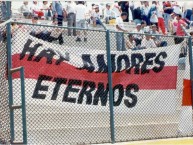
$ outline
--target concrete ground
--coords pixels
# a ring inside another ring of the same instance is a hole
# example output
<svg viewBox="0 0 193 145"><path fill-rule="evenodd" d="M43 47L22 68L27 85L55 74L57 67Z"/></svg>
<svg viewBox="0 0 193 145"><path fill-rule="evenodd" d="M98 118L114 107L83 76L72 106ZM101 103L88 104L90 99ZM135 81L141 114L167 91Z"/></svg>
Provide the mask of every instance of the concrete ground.
<svg viewBox="0 0 193 145"><path fill-rule="evenodd" d="M123 143L115 143L115 145L192 145L193 143L193 138L187 137L189 138L180 138L164 139L155 140L139 141L125 142Z"/></svg>

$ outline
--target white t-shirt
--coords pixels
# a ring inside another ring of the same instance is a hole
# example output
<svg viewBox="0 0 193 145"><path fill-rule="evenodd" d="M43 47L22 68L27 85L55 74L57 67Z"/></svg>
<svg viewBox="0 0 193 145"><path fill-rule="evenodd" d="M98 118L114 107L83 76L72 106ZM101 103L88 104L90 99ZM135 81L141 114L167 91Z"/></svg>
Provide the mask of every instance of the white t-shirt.
<svg viewBox="0 0 193 145"><path fill-rule="evenodd" d="M121 29L125 30L123 19L121 17L117 17L116 20L116 27L118 25ZM117 28L116 30L118 30Z"/></svg>
<svg viewBox="0 0 193 145"><path fill-rule="evenodd" d="M78 6L77 4L75 8L76 12L76 19L77 21L82 20L84 20L86 16L87 9L86 6L82 4L78 4Z"/></svg>
<svg viewBox="0 0 193 145"><path fill-rule="evenodd" d="M75 13L76 12L75 7L76 9L76 4L73 2L69 2L71 3L67 2L64 7L65 11L66 9L67 14L71 13Z"/></svg>
<svg viewBox="0 0 193 145"><path fill-rule="evenodd" d="M94 12L92 15L92 17L96 18L100 18L100 13L98 12Z"/></svg>
<svg viewBox="0 0 193 145"><path fill-rule="evenodd" d="M143 6L142 8L144 11L144 13L147 17L150 9L149 5L148 7Z"/></svg>
<svg viewBox="0 0 193 145"><path fill-rule="evenodd" d="M33 12L34 11L40 11L40 7L37 3L37 5L33 4L31 7L31 11Z"/></svg>
<svg viewBox="0 0 193 145"><path fill-rule="evenodd" d="M159 18L163 18L163 8L160 6L158 6L157 9L157 17Z"/></svg>
<svg viewBox="0 0 193 145"><path fill-rule="evenodd" d="M145 38L144 38L141 43L141 47L152 48L156 48L157 47L156 44L155 44L153 39L148 40Z"/></svg>
<svg viewBox="0 0 193 145"><path fill-rule="evenodd" d="M105 9L104 13L104 17L115 17L115 13L111 10L109 9L110 10L106 9Z"/></svg>
<svg viewBox="0 0 193 145"><path fill-rule="evenodd" d="M119 10L119 7L117 3L115 3L113 9L111 10L115 13L115 17L120 17L121 13Z"/></svg>
<svg viewBox="0 0 193 145"><path fill-rule="evenodd" d="M24 3L20 8L19 10L21 13L26 12L30 12L30 7L28 5L24 5Z"/></svg>
<svg viewBox="0 0 193 145"><path fill-rule="evenodd" d="M43 10L48 9L50 8L48 7L50 6L46 5L43 4L41 8L41 9L45 9Z"/></svg>

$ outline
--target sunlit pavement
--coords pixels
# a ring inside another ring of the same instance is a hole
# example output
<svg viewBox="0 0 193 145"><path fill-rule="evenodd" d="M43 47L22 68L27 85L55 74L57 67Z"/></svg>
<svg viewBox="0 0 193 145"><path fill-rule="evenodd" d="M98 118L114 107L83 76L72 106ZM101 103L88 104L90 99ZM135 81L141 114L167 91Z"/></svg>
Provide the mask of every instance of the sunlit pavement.
<svg viewBox="0 0 193 145"><path fill-rule="evenodd" d="M113 145L193 145L193 138L175 138L171 139L163 139L155 140L139 141L125 142L123 143L116 143ZM109 143L108 145L110 145Z"/></svg>

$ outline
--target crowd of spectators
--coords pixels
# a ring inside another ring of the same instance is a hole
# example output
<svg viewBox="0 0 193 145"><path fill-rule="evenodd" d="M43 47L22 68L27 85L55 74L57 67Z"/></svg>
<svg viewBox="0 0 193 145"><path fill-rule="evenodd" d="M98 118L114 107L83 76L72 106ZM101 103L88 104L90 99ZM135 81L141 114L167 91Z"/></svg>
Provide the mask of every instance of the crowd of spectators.
<svg viewBox="0 0 193 145"><path fill-rule="evenodd" d="M102 21L107 24L111 24L112 21L115 22L115 31L126 32L129 30L124 26L128 26L132 23L134 23L137 29L128 32L133 32L134 34L128 36L128 40L125 40L122 33L116 33L116 38L117 50L122 51L127 49L125 48L137 50L138 49L150 47L163 47L167 46L167 42L162 40L161 36L152 37L156 34L159 35L165 35L170 34L180 36L184 36L185 34L181 27L181 25L187 28L193 26L193 2L184 2L182 6L176 1L166 1L162 2L156 1L148 2L150 1L142 1L138 2L116 1L113 3L105 3L103 6L98 4L92 4L90 9L84 1L66 1L65 4L58 1L32 1L30 5L28 1L23 1L23 3L20 7L18 11L27 19L49 20L55 25L62 26L64 21L67 21L68 31L68 36L76 36L75 42L81 42L82 40L87 43L87 33L85 30L81 35L80 31L76 31L76 29L70 29L70 27L87 28L90 23L95 27L102 24ZM175 38L174 40L175 44L180 44L183 40L183 38ZM2 13L5 12L5 2L1 1L2 5L1 4ZM60 35L60 43L63 44L62 37ZM148 34L147 36L140 34Z"/></svg>
<svg viewBox="0 0 193 145"><path fill-rule="evenodd" d="M116 30L123 32L128 32L126 27L124 27L124 22L128 22L130 21L135 23L136 29L132 31L134 33L128 35L128 39L126 41L126 46L128 49L137 50L147 48L164 47L168 45L168 42L162 40L164 35L168 35L185 36L185 32L182 28L182 26L186 28L192 27L193 23L193 2L184 2L183 6L178 5L177 1L169 1L161 3L157 1L147 2L149 1L143 1L141 2L132 3L126 2L119 2L121 7L120 7L122 12L120 17L116 18ZM117 46L117 50L127 50L124 46L124 36L120 34L116 34ZM174 43L177 44L181 43L185 39L181 37L174 37ZM129 9L125 12L125 7ZM132 15L130 17L130 10Z"/></svg>

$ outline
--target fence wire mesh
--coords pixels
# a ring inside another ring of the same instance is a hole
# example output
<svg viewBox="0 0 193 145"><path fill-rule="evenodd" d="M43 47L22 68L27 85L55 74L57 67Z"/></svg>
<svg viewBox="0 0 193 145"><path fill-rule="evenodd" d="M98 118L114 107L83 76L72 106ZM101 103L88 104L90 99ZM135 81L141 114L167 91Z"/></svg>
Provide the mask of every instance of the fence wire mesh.
<svg viewBox="0 0 193 145"><path fill-rule="evenodd" d="M133 56L134 61L133 61L126 57L122 58L122 63L123 67L130 68L134 62L133 72L132 69L129 73L130 77L127 78L128 84L132 84L133 86L130 96L126 93L125 95L121 94L119 89L119 95L113 96L117 102L120 97L125 98L125 96L129 96L129 103L134 105L127 108L114 107L115 127L115 134L116 142L128 141L133 140L137 140L165 138L177 137L182 136L192 136L192 132L190 133L181 134L181 130L179 129L182 112L183 108L182 104L183 78L189 78L185 76L185 65L191 65L186 63L185 59L189 59L188 53L189 47L189 39L182 37L161 36L155 35L149 32L145 34L139 33L131 33L127 34L123 33L111 32L111 49L112 49L118 52L123 52L130 55ZM167 57L172 57L169 64L165 63L164 65L168 70L165 69L166 74L158 75L163 71L158 72L154 71L154 66L156 66L156 61L155 56L165 52L172 55ZM177 77L172 79L172 73L176 68ZM170 87L168 86L175 79L174 83L177 86ZM150 74L152 75L157 72L157 76L149 78L148 75ZM172 67L171 73L169 67L177 65L175 64L177 63L178 68ZM181 50L177 52L173 49L178 49ZM162 85L169 87L164 89ZM185 126L181 127L181 129L184 130ZM132 74L139 75L136 77ZM113 77L113 81L117 78ZM148 60L152 60L150 61L147 63ZM145 63L149 65L144 65Z"/></svg>
<svg viewBox="0 0 193 145"><path fill-rule="evenodd" d="M7 71L7 51L5 38L6 34L6 24L4 25L0 25L0 144L8 144L10 141L10 127L9 108L8 85L7 74L6 69Z"/></svg>
<svg viewBox="0 0 193 145"><path fill-rule="evenodd" d="M12 57L13 67L24 66L25 70L25 81L27 126L28 144L65 144L69 143L73 144L94 143L111 142L110 134L109 111L108 91L107 84L100 81L102 76L104 82L107 82L107 75L100 75L97 71L97 61L105 62L106 58L106 44L105 40L106 33L103 31L79 30L75 29L77 32L80 31L80 36L78 40L75 36L68 36L68 28L57 28L41 26L14 24L15 28L12 34ZM15 119L15 140L21 140L22 136L22 131L21 112L18 111L14 113ZM14 104L20 104L20 83L17 74L13 76L13 84ZM104 91L99 92L98 88L102 88ZM81 68L82 63L84 64L85 68ZM97 58L98 53L102 56ZM104 66L100 66L105 68L106 66L104 62ZM92 61L93 65L89 62Z"/></svg>
<svg viewBox="0 0 193 145"><path fill-rule="evenodd" d="M73 35L73 30L70 36L67 28L64 28L17 23L13 23L12 44L12 57L13 67L24 66L25 70L27 127L28 143L34 144L69 144L96 143L111 142L110 129L110 114L109 109L107 64L106 51L106 31L100 30L84 30L74 29L76 34L81 33L79 37ZM182 106L182 87L185 70L185 61L188 57L188 39L184 37L159 36L151 34L128 33L128 34L110 31L110 42L113 84L114 101L115 135L116 142L132 140L150 139L174 137L185 136L193 135L189 133L182 135L179 128ZM21 140L22 136L22 131L21 112L17 111L15 114L15 140ZM14 104L20 104L20 83L17 74L13 76L13 85L14 86L13 92L17 97L14 98ZM123 73L125 68L129 69L127 74ZM147 73L150 73L153 77L149 78ZM162 61L167 58L167 63ZM159 68L164 65L166 68ZM140 69L143 65L143 71ZM118 75L120 72L123 76Z"/></svg>

